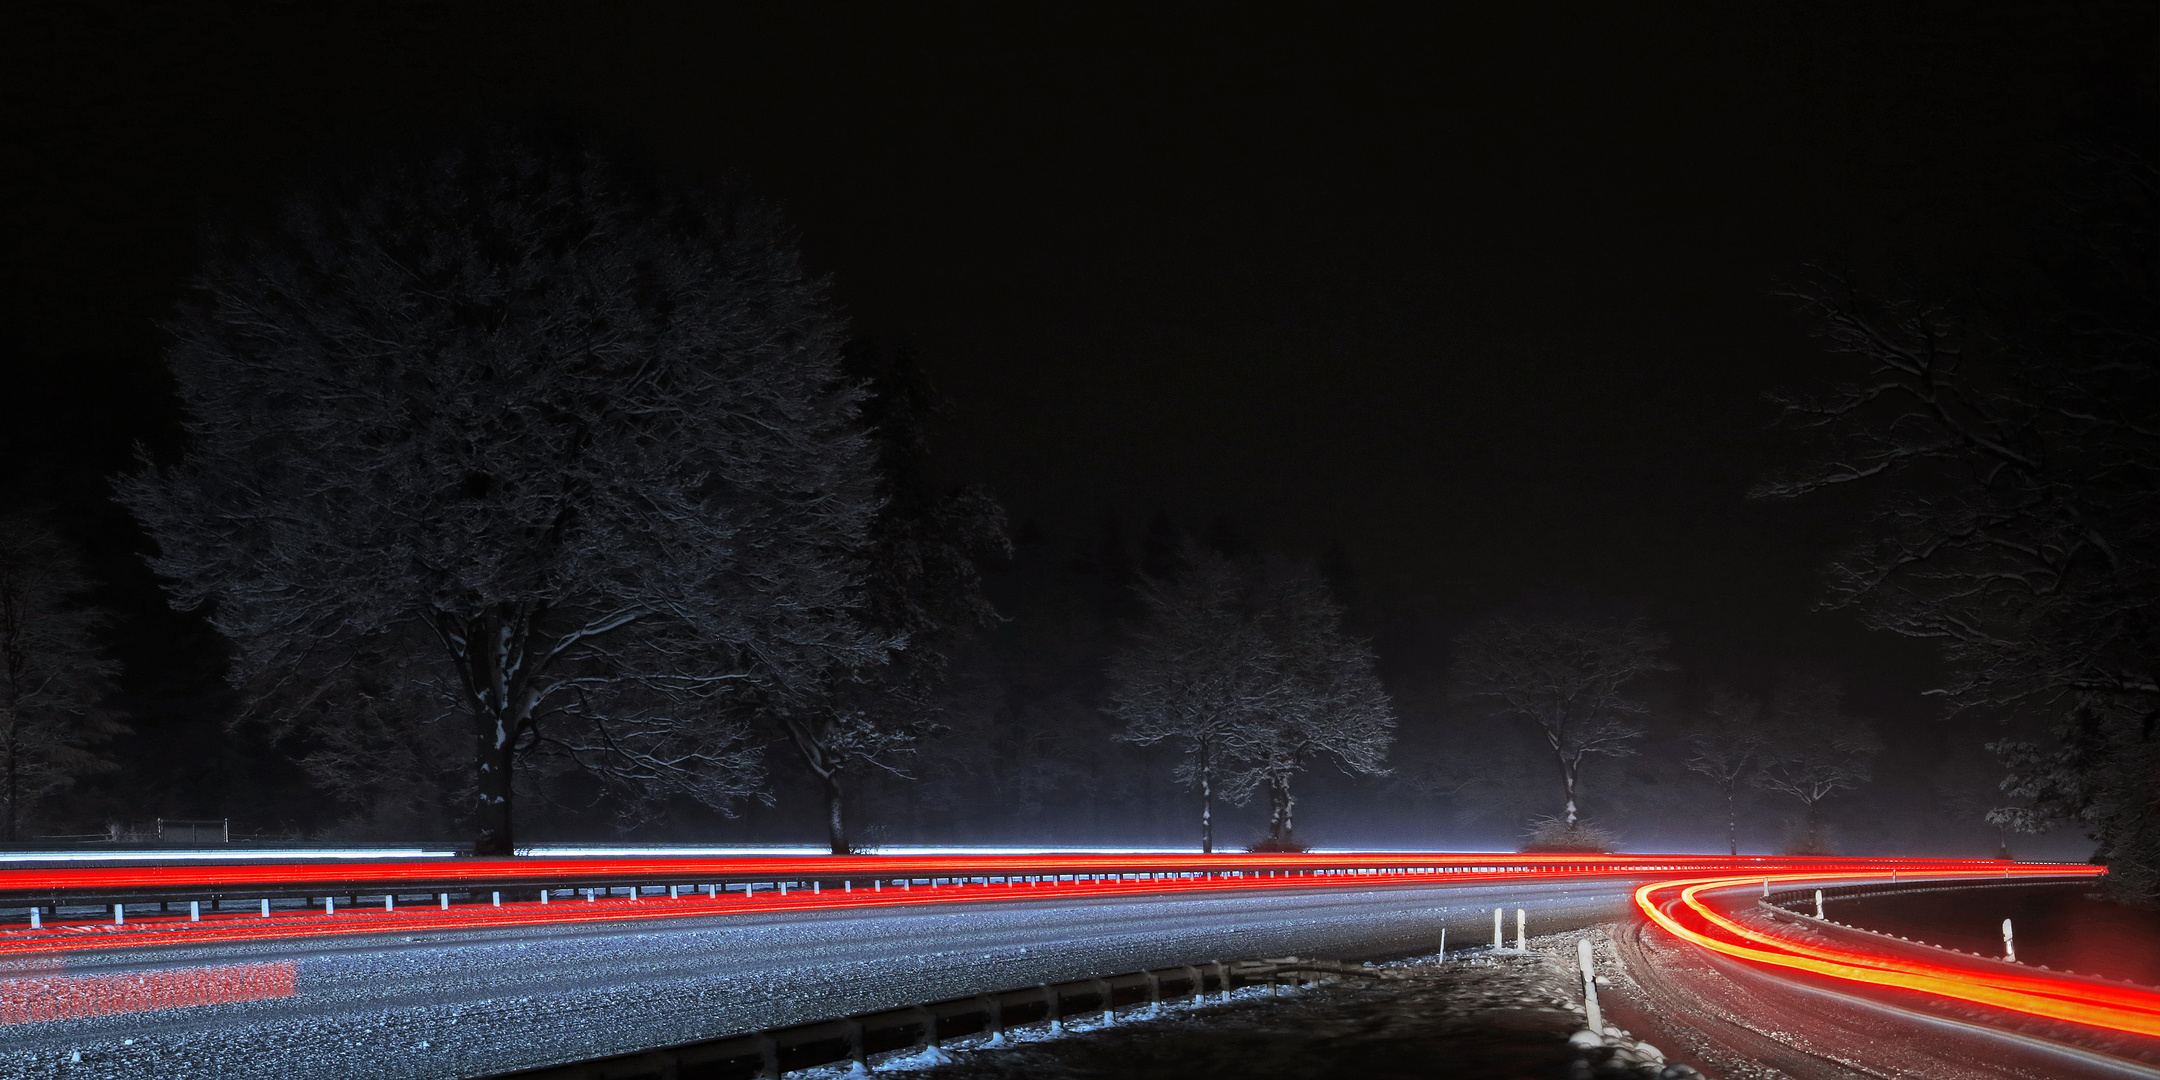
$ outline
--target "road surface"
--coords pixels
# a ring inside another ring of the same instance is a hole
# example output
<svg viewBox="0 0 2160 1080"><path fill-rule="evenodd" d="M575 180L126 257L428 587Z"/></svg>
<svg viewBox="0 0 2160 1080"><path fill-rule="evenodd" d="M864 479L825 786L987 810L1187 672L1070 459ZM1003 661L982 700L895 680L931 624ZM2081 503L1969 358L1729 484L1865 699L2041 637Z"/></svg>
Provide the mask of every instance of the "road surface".
<svg viewBox="0 0 2160 1080"><path fill-rule="evenodd" d="M1609 880L1292 889L1154 898L1144 896L973 903L950 907L688 917L655 922L307 940L183 949L81 952L62 957L66 978L91 979L157 970L292 963L293 997L0 1026L0 1075L36 1077L222 1076L438 1078L476 1076L1037 983L1207 960L1302 954L1347 958L1431 951L1445 927L1451 945L1490 942L1492 908L1526 909L1532 934L1627 919L1632 882Z"/></svg>

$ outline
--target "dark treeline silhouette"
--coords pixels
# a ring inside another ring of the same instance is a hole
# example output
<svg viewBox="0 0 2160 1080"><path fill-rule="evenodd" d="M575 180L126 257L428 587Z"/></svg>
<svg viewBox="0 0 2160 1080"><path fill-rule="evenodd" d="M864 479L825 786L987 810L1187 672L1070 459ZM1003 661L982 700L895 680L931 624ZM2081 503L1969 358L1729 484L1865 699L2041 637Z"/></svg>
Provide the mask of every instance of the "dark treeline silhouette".
<svg viewBox="0 0 2160 1080"><path fill-rule="evenodd" d="M470 841L483 854L549 841L816 843L835 851L902 843L1131 844L1236 848L1364 845L1941 850L1945 834L1992 852L1993 774L1970 754L1887 744L1832 668L1696 666L1655 601L1547 592L1448 600L1392 593L1360 579L1351 545L1287 552L1230 517L1180 506L1104 508L1083 536L1008 521L993 494L947 473L935 456L937 398L906 350L848 340L848 329L775 210L739 190L678 190L619 148L554 124L497 124L397 154L289 201L276 221L217 233L169 331L170 410L105 426L27 419L12 437L0 541L0 792L11 837L131 839L154 819L232 818L244 837ZM2030 814L2091 819L2102 810L2066 805L2035 744L2013 744ZM2133 627L2134 607L2076 625Z"/></svg>

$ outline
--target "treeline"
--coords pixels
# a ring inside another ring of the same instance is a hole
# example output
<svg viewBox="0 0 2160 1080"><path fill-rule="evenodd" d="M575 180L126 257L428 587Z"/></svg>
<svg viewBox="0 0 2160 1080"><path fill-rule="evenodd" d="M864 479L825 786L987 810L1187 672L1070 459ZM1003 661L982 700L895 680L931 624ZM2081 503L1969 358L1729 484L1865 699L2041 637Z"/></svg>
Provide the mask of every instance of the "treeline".
<svg viewBox="0 0 2160 1080"><path fill-rule="evenodd" d="M479 853L504 855L536 840L823 841L835 851L898 842L1603 847L1750 846L1812 851L1929 835L2078 823L2125 863L2151 863L2153 552L2150 309L2148 246L2061 255L2079 307L2001 307L1979 331L1918 303L1878 301L1834 281L1805 299L1860 382L1789 402L1793 418L1830 438L1822 463L1764 485L1770 497L1856 482L1886 486L1870 536L1835 567L1836 595L1889 631L1950 641L1956 705L2051 721L2053 741L2001 741L2013 781L1974 746L1870 784L1889 749L1831 672L1792 666L1731 686L1682 669L1647 605L1535 596L1493 611L1444 611L1366 592L1339 548L1307 561L1264 550L1223 520L1191 535L1165 510L1135 533L1114 514L1079 541L1008 522L994 497L940 475L928 436L935 399L903 352L859 347L774 209L738 190L682 190L622 150L552 125L505 124L394 155L289 201L272 224L215 233L166 353L185 431L113 487L177 616L105 615L59 516L18 497L0 525L0 794L15 842L153 817L239 817L251 830L299 837L472 838ZM129 625L184 630L111 647ZM2072 310L2067 323L1999 314ZM2152 235L2135 214L2114 239Z"/></svg>

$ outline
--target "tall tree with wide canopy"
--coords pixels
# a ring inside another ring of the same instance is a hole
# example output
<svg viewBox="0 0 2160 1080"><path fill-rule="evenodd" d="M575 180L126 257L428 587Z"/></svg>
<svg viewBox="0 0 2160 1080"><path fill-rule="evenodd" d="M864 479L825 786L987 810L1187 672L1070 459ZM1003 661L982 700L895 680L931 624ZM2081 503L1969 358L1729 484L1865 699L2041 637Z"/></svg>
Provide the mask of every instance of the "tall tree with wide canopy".
<svg viewBox="0 0 2160 1080"><path fill-rule="evenodd" d="M1256 791L1266 791L1270 813L1269 832L1263 846L1276 850L1296 850L1293 781L1315 763L1329 762L1351 774L1378 775L1388 772L1387 755L1394 741L1395 718L1392 705L1377 676L1372 649L1343 630L1345 614L1326 580L1312 568L1272 562L1254 568L1260 603L1255 613L1272 643L1282 693L1243 742L1245 758L1225 785L1226 797L1239 804Z"/></svg>
<svg viewBox="0 0 2160 1080"><path fill-rule="evenodd" d="M908 778L906 761L938 726L951 651L964 635L993 628L999 616L983 592L982 563L1011 556L1004 509L985 488L942 484L932 469L929 424L938 407L936 395L909 352L859 352L848 369L870 389L863 416L875 449L880 507L870 530L865 565L867 580L861 612L850 613L878 633L906 645L881 666L829 669L816 692L760 710L779 720L802 765L817 779L824 799L829 850L836 855L852 851L847 809L848 781L870 769Z"/></svg>
<svg viewBox="0 0 2160 1080"><path fill-rule="evenodd" d="M722 808L757 788L757 752L727 704L750 692L784 702L832 669L880 661L890 643L847 615L861 602L862 554L876 507L870 446L855 422L860 394L840 377L843 324L775 211L735 190L700 199L668 190L626 156L547 124L492 123L440 145L391 156L353 181L293 197L272 229L216 236L176 320L168 359L188 421L185 459L124 478L119 491L159 546L152 563L180 609L204 608L237 648L232 677L287 712L343 707L317 693L369 651L426 642L425 678L469 725L478 854L513 854L512 776L521 760L548 754L589 768L632 799L688 795Z"/></svg>
<svg viewBox="0 0 2160 1080"><path fill-rule="evenodd" d="M1201 851L1214 851L1214 808L1226 778L1244 768L1252 758L1253 745L1277 709L1290 703L1292 687L1282 674L1282 655L1261 618L1261 599L1251 579L1235 562L1210 550L1188 550L1174 578L1147 577L1141 585L1146 614L1107 669L1106 711L1123 723L1119 738L1143 746L1167 742L1184 752L1176 777L1196 788L1201 800Z"/></svg>
<svg viewBox="0 0 2160 1080"><path fill-rule="evenodd" d="M1888 297L1829 273L1795 293L1833 357L1834 371L1820 386L1779 393L1787 423L1816 437L1814 458L1757 486L1759 497L1799 498L1857 485L1875 497L1865 536L1829 566L1827 606L1855 608L1874 628L1940 643L1952 675L1934 694L1955 708L2045 721L2053 740L1999 742L2016 806L1998 808L1996 822L2033 830L2070 822L2086 828L2110 868L2109 887L2127 898L2160 905L2160 597L2160 317L2160 176L2150 149L2086 148L2076 154L2043 241L2004 273L2013 281L1982 296Z"/></svg>
<svg viewBox="0 0 2160 1080"><path fill-rule="evenodd" d="M1567 834L1577 831L1581 821L1579 801L1583 771L1589 758L1631 756L1644 731L1635 718L1647 712L1647 704L1633 693L1633 684L1650 673L1668 667L1658 658L1666 640L1640 621L1612 622L1572 618L1536 619L1504 616L1457 638L1453 674L1461 697L1493 701L1495 715L1528 723L1545 744L1557 769L1563 811L1556 819Z"/></svg>

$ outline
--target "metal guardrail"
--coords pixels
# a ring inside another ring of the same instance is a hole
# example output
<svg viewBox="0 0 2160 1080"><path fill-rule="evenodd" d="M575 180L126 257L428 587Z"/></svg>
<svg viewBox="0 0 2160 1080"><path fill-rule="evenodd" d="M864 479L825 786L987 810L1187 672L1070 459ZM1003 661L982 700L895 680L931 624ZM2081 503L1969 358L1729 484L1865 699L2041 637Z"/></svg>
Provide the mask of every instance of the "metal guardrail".
<svg viewBox="0 0 2160 1080"><path fill-rule="evenodd" d="M1860 884L1834 887L1774 890L1757 902L1761 905L1772 907L1788 913L1812 916L1812 906L1818 890L1825 902L1842 899L1972 890L1976 889L2073 884L2096 884L2096 878L2089 876L2042 877L2001 880L1966 879L1951 881L1942 880Z"/></svg>
<svg viewBox="0 0 2160 1080"><path fill-rule="evenodd" d="M680 1076L777 1080L787 1071L847 1061L866 1068L871 1055L911 1048L934 1054L944 1039L984 1033L996 1039L1015 1027L1038 1024L1061 1025L1064 1020L1092 1014L1111 1020L1120 1005L1153 1011L1166 1001L1217 993L1227 1000L1232 989L1246 985L1300 985L1331 977L1358 976L1383 978L1392 973L1335 962L1292 957L1228 962L1217 961L1072 980L914 1005L633 1053L499 1075L499 1080L673 1080Z"/></svg>

